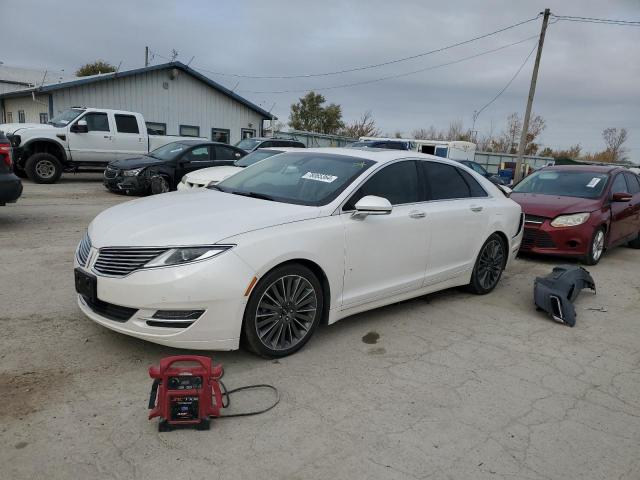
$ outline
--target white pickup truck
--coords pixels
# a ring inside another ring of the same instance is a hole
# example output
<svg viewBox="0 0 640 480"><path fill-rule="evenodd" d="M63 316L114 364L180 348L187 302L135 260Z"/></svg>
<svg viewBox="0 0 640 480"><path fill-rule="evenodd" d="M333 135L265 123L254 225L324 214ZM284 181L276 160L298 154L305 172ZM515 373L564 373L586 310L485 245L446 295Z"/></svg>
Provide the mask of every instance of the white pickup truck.
<svg viewBox="0 0 640 480"><path fill-rule="evenodd" d="M64 171L78 171L82 169L103 169L109 162L147 153L170 142L190 137L183 137L149 134L143 117L140 113L107 109L74 107L53 118L48 124L28 124L24 123L0 125L0 131L4 131L12 147L15 171L18 176L27 176L36 183L55 183Z"/></svg>

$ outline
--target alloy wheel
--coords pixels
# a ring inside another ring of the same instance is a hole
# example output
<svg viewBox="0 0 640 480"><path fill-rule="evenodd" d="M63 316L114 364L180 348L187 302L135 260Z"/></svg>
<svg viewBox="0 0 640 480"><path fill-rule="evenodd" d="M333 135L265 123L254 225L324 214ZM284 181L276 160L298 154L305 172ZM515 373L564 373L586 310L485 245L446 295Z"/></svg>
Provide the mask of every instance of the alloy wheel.
<svg viewBox="0 0 640 480"><path fill-rule="evenodd" d="M604 248L604 244L605 236L603 230L599 229L594 236L592 248L592 256L594 261L598 261L602 255Z"/></svg>
<svg viewBox="0 0 640 480"><path fill-rule="evenodd" d="M492 289L498 281L500 277L504 264L505 257L504 248L501 242L497 239L493 239L486 243L480 255L477 270L477 277L480 284L484 289Z"/></svg>
<svg viewBox="0 0 640 480"><path fill-rule="evenodd" d="M292 348L304 339L311 329L318 314L318 298L314 287L307 279L299 275L286 275L277 279L264 291L258 303L255 322L256 332L262 344L273 350L280 351Z"/></svg>
<svg viewBox="0 0 640 480"><path fill-rule="evenodd" d="M48 160L40 160L35 166L35 171L38 176L43 179L48 179L52 178L55 174L56 169L54 164Z"/></svg>

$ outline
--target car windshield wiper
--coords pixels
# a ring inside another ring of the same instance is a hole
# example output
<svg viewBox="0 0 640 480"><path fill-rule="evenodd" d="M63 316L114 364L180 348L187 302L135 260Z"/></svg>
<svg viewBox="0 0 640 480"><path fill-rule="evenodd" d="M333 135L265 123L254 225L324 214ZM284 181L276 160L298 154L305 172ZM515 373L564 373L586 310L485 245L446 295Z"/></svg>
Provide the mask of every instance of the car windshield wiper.
<svg viewBox="0 0 640 480"><path fill-rule="evenodd" d="M211 184L206 187L206 188L211 189L213 189L227 193L226 192L226 190L224 190L220 187L215 184Z"/></svg>
<svg viewBox="0 0 640 480"><path fill-rule="evenodd" d="M260 199L271 201L274 201L274 198L268 195L263 194L255 192L234 191L233 194L244 196Z"/></svg>

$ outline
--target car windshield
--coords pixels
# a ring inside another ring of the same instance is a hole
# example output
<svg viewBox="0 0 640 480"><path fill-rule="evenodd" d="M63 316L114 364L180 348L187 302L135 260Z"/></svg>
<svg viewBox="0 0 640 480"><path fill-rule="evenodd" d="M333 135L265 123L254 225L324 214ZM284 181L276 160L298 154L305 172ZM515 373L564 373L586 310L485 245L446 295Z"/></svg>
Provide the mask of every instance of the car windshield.
<svg viewBox="0 0 640 480"><path fill-rule="evenodd" d="M64 127L76 118L86 110L83 109L69 109L64 111L50 120L48 123L56 127Z"/></svg>
<svg viewBox="0 0 640 480"><path fill-rule="evenodd" d="M282 151L274 150L268 150L258 149L248 154L244 157L235 161L234 165L238 167L247 167L257 162L269 157L277 154L282 153Z"/></svg>
<svg viewBox="0 0 640 480"><path fill-rule="evenodd" d="M544 169L534 173L527 177L514 187L513 193L533 193L547 195L588 198L598 198L602 193L608 180L608 175L604 173L599 173L587 171L580 171L544 170Z"/></svg>
<svg viewBox="0 0 640 480"><path fill-rule="evenodd" d="M188 148L189 148L189 145L186 145L179 142L172 142L158 148L149 153L148 155L154 158L162 160L173 160Z"/></svg>
<svg viewBox="0 0 640 480"><path fill-rule="evenodd" d="M249 150L253 150L258 144L262 142L263 141L258 139L252 138L246 138L237 143L235 146L242 149L249 151Z"/></svg>
<svg viewBox="0 0 640 480"><path fill-rule="evenodd" d="M375 163L371 161L353 157L321 153L295 153L291 152L272 156L226 179L212 188L231 193L287 203L312 206L325 205L334 199L356 178Z"/></svg>

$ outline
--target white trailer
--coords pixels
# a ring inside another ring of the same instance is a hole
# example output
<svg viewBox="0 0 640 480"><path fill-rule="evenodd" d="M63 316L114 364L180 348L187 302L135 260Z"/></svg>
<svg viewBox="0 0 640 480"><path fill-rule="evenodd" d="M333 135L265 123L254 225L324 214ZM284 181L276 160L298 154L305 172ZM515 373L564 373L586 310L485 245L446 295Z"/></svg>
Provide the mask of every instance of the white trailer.
<svg viewBox="0 0 640 480"><path fill-rule="evenodd" d="M450 141L434 140L416 139L394 138L370 137L360 137L359 141L374 140L384 140L404 142L411 142L412 148L419 152L458 161L467 160L474 161L476 149L476 144L464 141Z"/></svg>

